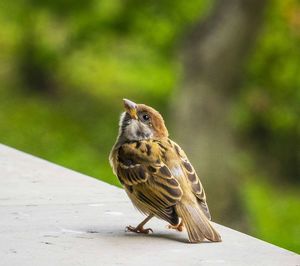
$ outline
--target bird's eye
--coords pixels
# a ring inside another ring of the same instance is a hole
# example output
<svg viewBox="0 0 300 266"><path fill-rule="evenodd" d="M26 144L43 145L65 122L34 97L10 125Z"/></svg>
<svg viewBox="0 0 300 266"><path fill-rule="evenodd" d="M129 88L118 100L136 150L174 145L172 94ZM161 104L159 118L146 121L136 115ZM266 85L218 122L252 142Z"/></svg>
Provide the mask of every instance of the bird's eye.
<svg viewBox="0 0 300 266"><path fill-rule="evenodd" d="M144 114L142 117L144 121L148 121L150 118L148 114Z"/></svg>

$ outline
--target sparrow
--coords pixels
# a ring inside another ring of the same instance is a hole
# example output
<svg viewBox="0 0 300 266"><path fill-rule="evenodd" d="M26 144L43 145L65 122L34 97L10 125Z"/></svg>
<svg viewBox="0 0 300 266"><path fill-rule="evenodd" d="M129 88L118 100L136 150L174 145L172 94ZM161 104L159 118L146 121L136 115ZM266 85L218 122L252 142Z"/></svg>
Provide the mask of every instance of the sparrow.
<svg viewBox="0 0 300 266"><path fill-rule="evenodd" d="M169 222L169 227L181 231L186 228L190 242L193 243L201 242L206 239L213 242L218 242L222 240L219 234L210 223L211 217L207 203L204 189L193 167L189 161L184 151L173 141L169 137L168 131L160 113L151 107L143 104L137 104L129 100L123 99L125 110L121 115L119 125L119 133L116 141L109 155L109 160L114 173L118 178L134 206L141 212L147 216L142 222L135 227L128 225L125 231L147 234L154 231L150 228L144 228L144 226L151 218L155 217Z"/></svg>

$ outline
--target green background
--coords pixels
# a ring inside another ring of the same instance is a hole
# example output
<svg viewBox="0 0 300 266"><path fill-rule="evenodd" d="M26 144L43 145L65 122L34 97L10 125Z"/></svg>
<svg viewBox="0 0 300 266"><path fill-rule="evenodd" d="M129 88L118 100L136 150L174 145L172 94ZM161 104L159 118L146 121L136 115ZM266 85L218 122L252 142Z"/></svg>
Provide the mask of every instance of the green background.
<svg viewBox="0 0 300 266"><path fill-rule="evenodd" d="M0 11L0 142L81 172L115 185L120 186L108 163L108 155L117 135L119 114L123 111L121 99L124 97L156 107L164 116L168 125L175 122L170 120L170 98L175 95L183 71L177 55L180 40L195 21L209 13L212 7L211 1L128 1L114 0L58 1L38 0L24 1L2 1ZM244 81L232 114L232 125L243 141L254 147L256 153L240 154L247 177L240 190L248 221L247 233L293 251L300 252L299 146L300 58L300 4L298 0L274 1L269 2L260 34L243 73ZM264 162L258 163L256 159L265 156L266 152L276 168L262 172ZM248 171L247 165L253 165L261 171Z"/></svg>

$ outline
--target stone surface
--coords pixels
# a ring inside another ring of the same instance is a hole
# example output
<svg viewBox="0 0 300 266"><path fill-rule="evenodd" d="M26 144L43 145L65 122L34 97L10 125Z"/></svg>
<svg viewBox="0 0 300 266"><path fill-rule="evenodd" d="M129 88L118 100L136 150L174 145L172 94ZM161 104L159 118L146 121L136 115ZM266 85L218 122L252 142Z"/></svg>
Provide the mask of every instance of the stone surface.
<svg viewBox="0 0 300 266"><path fill-rule="evenodd" d="M117 188L92 178L15 150L0 144L0 265L31 265L140 265L300 265L300 256L291 252L220 225L215 224L223 239L223 243L211 243L191 244L187 243L187 234L175 232L166 228L166 223L153 218L148 224L155 232L150 235L140 235L124 232L125 225L136 225L143 217L132 206L123 190Z"/></svg>

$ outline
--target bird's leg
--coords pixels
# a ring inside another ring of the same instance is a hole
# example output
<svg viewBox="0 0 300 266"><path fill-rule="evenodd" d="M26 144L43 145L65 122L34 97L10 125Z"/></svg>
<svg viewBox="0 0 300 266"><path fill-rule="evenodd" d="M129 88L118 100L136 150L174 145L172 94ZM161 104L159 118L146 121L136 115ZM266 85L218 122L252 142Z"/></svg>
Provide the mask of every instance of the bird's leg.
<svg viewBox="0 0 300 266"><path fill-rule="evenodd" d="M181 219L181 222L177 225L170 225L172 224L168 225L168 229L174 229L180 232L182 232L184 227L184 225L182 221Z"/></svg>
<svg viewBox="0 0 300 266"><path fill-rule="evenodd" d="M142 227L155 215L151 214L143 220L137 227L133 227L129 225L129 226L126 227L125 231L128 232L128 231L138 233L149 234L149 232L153 232L154 231L150 228L146 228L146 229Z"/></svg>

